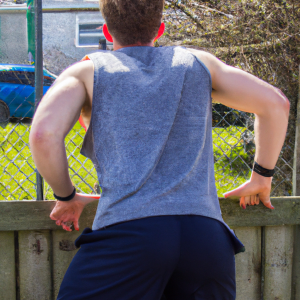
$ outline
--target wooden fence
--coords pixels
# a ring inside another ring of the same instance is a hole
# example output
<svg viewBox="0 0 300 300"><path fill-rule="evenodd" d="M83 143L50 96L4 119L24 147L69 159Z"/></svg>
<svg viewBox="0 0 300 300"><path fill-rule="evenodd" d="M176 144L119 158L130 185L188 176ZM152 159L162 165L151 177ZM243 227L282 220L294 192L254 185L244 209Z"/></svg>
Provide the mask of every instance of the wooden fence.
<svg viewBox="0 0 300 300"><path fill-rule="evenodd" d="M0 300L12 300L16 299L37 300L55 299L65 272L76 251L74 241L85 227L91 227L96 209L97 201L88 205L85 209L80 219L80 232L66 232L61 229L48 217L56 201L0 201ZM224 219L229 226L234 229L236 234L246 247L246 252L236 255L237 300L300 300L300 238L295 225L300 223L300 197L281 197L272 199L275 210L266 209L263 205L249 207L245 210L239 208L239 199L219 199Z"/></svg>

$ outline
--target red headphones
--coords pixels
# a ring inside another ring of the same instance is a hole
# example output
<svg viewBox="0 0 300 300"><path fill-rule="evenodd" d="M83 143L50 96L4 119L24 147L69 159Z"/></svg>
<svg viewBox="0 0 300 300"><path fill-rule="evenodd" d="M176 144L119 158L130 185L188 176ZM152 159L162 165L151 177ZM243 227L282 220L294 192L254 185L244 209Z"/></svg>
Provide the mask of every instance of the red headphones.
<svg viewBox="0 0 300 300"><path fill-rule="evenodd" d="M104 24L103 27L103 33L108 42L113 42L113 39L110 33L109 32L106 24ZM158 33L154 40L155 41L160 38L163 34L165 29L165 24L163 23L161 23L160 28L159 27Z"/></svg>
<svg viewBox="0 0 300 300"><path fill-rule="evenodd" d="M109 32L106 24L104 24L103 27L103 32L105 37L109 42L113 42L113 39L110 33ZM155 41L160 38L163 34L165 29L165 24L163 23L162 22L158 31L158 33L154 40ZM81 115L80 114L79 121L79 122L84 129L86 132L87 130L87 129L83 121L83 119ZM89 60L88 56L86 56L81 60Z"/></svg>

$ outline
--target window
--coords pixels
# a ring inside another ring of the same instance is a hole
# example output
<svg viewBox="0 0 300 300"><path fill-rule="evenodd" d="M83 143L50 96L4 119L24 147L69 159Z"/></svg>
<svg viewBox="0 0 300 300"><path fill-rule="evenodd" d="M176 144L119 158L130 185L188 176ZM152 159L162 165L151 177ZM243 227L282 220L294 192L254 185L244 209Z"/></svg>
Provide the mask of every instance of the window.
<svg viewBox="0 0 300 300"><path fill-rule="evenodd" d="M0 71L0 82L9 83L19 84L30 85L34 85L34 72L18 71Z"/></svg>
<svg viewBox="0 0 300 300"><path fill-rule="evenodd" d="M30 85L34 87L35 83L35 74L34 72L22 71L0 71L0 82L5 83L10 83L26 85ZM56 79L49 76L44 76L44 86L51 86L55 80Z"/></svg>
<svg viewBox="0 0 300 300"><path fill-rule="evenodd" d="M98 17L93 14L94 15L87 14L83 14L85 15L78 15L76 18L76 47L99 47L99 43L105 39L102 29L104 23L104 19L100 16ZM109 44L107 41L105 42Z"/></svg>

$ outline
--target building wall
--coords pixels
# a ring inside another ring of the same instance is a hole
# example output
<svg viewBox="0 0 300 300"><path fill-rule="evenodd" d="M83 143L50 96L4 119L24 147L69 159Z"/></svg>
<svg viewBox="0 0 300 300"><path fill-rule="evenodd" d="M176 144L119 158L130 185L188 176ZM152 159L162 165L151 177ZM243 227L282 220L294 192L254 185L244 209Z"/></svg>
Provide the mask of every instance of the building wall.
<svg viewBox="0 0 300 300"><path fill-rule="evenodd" d="M75 43L76 25L76 15L86 15L98 18L101 16L99 12L73 12L71 13L45 13L43 16L43 41L44 63L46 68L57 75L61 73L65 68L83 58L86 54L94 52L98 50L98 47L92 48L76 47Z"/></svg>
<svg viewBox="0 0 300 300"><path fill-rule="evenodd" d="M27 28L26 13L0 13L0 63L21 64L28 64L27 53Z"/></svg>

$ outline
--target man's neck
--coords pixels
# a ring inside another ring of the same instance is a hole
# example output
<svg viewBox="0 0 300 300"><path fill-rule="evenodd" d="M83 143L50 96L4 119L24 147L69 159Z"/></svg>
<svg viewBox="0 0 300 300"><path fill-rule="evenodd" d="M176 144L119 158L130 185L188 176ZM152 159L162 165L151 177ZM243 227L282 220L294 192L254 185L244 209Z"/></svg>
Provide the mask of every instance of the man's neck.
<svg viewBox="0 0 300 300"><path fill-rule="evenodd" d="M121 49L122 48L130 47L143 46L147 46L154 47L154 41L150 42L151 43L143 44L139 43L123 46L119 44L116 40L113 40L113 47L114 51L117 50Z"/></svg>

